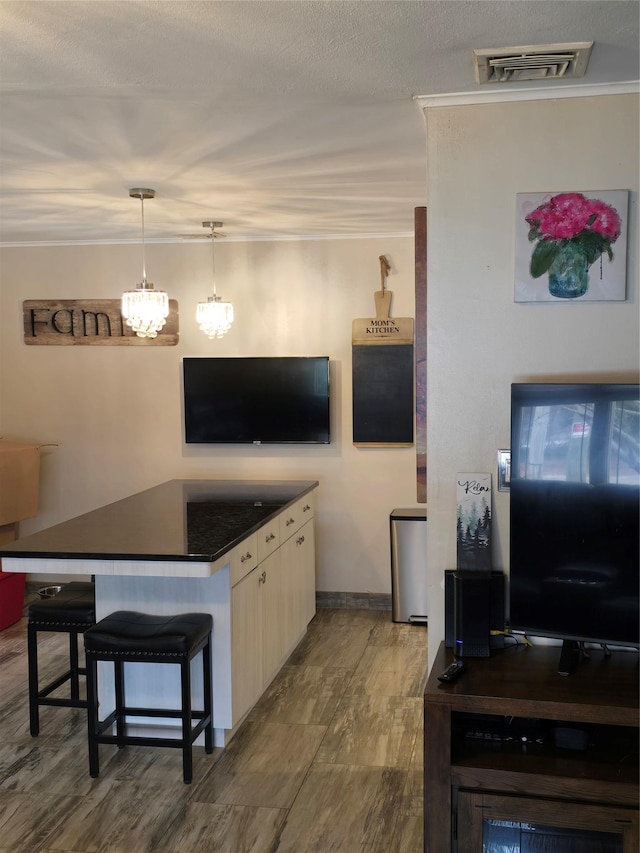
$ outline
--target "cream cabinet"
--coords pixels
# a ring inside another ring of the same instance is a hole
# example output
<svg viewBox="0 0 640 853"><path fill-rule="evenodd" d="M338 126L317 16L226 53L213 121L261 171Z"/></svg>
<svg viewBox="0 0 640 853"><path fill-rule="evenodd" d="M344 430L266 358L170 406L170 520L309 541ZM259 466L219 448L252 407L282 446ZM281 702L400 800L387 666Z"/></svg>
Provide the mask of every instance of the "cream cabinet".
<svg viewBox="0 0 640 853"><path fill-rule="evenodd" d="M260 692L269 684L283 663L284 649L284 623L286 619L285 609L284 584L280 552L276 551L259 565L260 574L259 579L261 600L260 605L262 625L262 688Z"/></svg>
<svg viewBox="0 0 640 853"><path fill-rule="evenodd" d="M229 557L230 575L232 588L236 584L252 570L258 564L258 542L257 535L255 532L238 545L230 552Z"/></svg>
<svg viewBox="0 0 640 853"><path fill-rule="evenodd" d="M312 518L300 528L280 547L281 554L283 585L283 594L285 602L285 612L283 616L285 654L289 654L298 642L315 613L315 548L314 523Z"/></svg>
<svg viewBox="0 0 640 853"><path fill-rule="evenodd" d="M255 535L257 544L258 562L261 562L280 547L280 518L277 517L261 527Z"/></svg>
<svg viewBox="0 0 640 853"><path fill-rule="evenodd" d="M315 552L313 495L308 495L263 526L250 538L238 546L238 553L231 561L231 650L233 679L232 698L232 719L234 728L246 715L278 672L295 646L305 633L308 624L315 614ZM258 555L255 563L245 555L254 551Z"/></svg>
<svg viewBox="0 0 640 853"><path fill-rule="evenodd" d="M315 615L316 611L316 588L315 565L315 528L312 518L300 531L301 540L300 545L302 549L302 572L303 576L302 591L302 608L304 625L308 625Z"/></svg>
<svg viewBox="0 0 640 853"><path fill-rule="evenodd" d="M261 593L258 570L255 568L232 588L231 594L232 624L232 721L238 721L250 709L260 695L263 681L262 642Z"/></svg>

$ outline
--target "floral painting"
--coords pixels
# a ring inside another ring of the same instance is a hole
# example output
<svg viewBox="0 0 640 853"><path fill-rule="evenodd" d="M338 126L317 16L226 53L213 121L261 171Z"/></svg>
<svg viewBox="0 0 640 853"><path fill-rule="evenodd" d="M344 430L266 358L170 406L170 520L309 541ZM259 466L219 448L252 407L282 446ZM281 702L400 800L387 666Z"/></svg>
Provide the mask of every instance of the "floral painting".
<svg viewBox="0 0 640 853"><path fill-rule="evenodd" d="M516 222L516 267L515 300L519 302L559 301L563 302L624 301L626 293L626 239L628 191L577 192L518 194Z"/></svg>

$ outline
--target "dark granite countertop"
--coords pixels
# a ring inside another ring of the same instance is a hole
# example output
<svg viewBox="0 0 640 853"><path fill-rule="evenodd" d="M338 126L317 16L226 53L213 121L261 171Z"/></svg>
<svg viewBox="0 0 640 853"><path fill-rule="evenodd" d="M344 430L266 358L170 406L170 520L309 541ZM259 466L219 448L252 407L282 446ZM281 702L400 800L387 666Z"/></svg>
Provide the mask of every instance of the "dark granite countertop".
<svg viewBox="0 0 640 853"><path fill-rule="evenodd" d="M154 560L214 562L272 517L317 486L316 481L172 480L165 483L0 547L0 556L58 559Z"/></svg>

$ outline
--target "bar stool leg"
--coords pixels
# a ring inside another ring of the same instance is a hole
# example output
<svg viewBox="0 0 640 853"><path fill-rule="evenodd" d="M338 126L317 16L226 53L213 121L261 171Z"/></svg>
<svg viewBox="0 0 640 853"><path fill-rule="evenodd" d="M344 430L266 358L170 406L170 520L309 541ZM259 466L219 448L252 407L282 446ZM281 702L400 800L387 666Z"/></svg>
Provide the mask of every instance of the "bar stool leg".
<svg viewBox="0 0 640 853"><path fill-rule="evenodd" d="M39 731L38 679L37 629L29 623L27 633L28 657L28 681L29 701L30 733L32 737L38 737Z"/></svg>
<svg viewBox="0 0 640 853"><path fill-rule="evenodd" d="M190 660L184 657L180 664L181 674L182 714L181 712L182 726L183 766L183 779L185 784L191 783L192 779L192 751L191 732L192 726L191 703L191 683Z"/></svg>
<svg viewBox="0 0 640 853"><path fill-rule="evenodd" d="M77 633L71 630L69 633L69 648L70 670L70 693L72 701L79 701L79 667L78 644Z"/></svg>
<svg viewBox="0 0 640 853"><path fill-rule="evenodd" d="M87 708L88 732L88 747L90 776L96 779L99 775L99 747L97 739L99 728L99 715L97 685L97 664L95 660L88 658L86 664Z"/></svg>
<svg viewBox="0 0 640 853"><path fill-rule="evenodd" d="M117 745L119 749L123 749L127 745L123 742L126 732L126 723L124 711L125 705L124 666L124 662L115 660L114 666L115 699L117 716L116 717L116 734L119 741Z"/></svg>
<svg viewBox="0 0 640 853"><path fill-rule="evenodd" d="M213 722L212 699L212 665L211 642L210 636L202 650L203 671L204 707L204 713L209 716L209 722L204 731L205 739L205 752L210 755L214 749L213 738Z"/></svg>

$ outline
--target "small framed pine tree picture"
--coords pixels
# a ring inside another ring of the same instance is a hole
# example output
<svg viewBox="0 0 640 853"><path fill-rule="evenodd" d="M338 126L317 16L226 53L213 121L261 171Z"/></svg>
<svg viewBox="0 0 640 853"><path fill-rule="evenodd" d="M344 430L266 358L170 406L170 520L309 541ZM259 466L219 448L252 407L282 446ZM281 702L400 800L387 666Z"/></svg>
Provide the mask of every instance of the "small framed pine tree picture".
<svg viewBox="0 0 640 853"><path fill-rule="evenodd" d="M457 500L457 526L456 530L457 562L457 570L489 572L492 568L491 551L492 474L482 473L458 473L457 478L456 496Z"/></svg>

